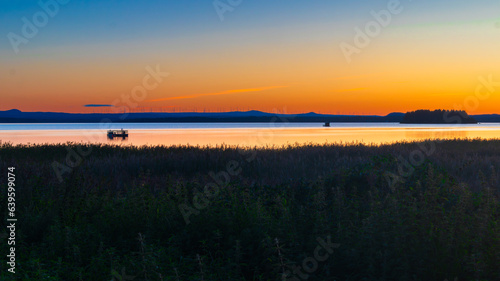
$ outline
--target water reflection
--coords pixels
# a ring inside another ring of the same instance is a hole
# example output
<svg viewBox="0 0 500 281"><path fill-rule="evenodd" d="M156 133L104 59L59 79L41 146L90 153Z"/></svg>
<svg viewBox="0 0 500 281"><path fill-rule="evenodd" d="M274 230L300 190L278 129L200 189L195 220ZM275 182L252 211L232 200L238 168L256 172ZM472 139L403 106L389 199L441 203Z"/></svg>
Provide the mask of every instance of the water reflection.
<svg viewBox="0 0 500 281"><path fill-rule="evenodd" d="M128 127L130 138L123 136L108 136L106 130L96 129L71 130L67 129L57 130L52 129L36 130L2 130L0 125L0 141L16 144L66 143L73 142L122 144L142 146L143 145L198 145L203 146L208 145L212 146L224 144L228 145L251 146L265 146L312 143L316 144L333 143L348 143L359 142L369 144L391 143L404 140L411 141L429 139L480 138L488 139L500 138L500 124L492 124L473 126L402 126L398 124L374 124L366 124L365 128L357 124L351 125L339 124L332 124L332 127L322 127L322 123L307 127L287 127L269 128L269 124L265 124L260 127L244 127L204 128L201 124L199 128L177 128L154 129L147 128L140 129L140 125L132 129Z"/></svg>
<svg viewBox="0 0 500 281"><path fill-rule="evenodd" d="M128 136L116 136L108 134L107 133L107 137L109 141L123 141L121 142L128 140Z"/></svg>
<svg viewBox="0 0 500 281"><path fill-rule="evenodd" d="M406 138L411 139L419 140L424 139L445 139L464 138L468 138L469 136L468 131L460 130L440 130L424 129L422 130L416 130L406 131L405 134Z"/></svg>

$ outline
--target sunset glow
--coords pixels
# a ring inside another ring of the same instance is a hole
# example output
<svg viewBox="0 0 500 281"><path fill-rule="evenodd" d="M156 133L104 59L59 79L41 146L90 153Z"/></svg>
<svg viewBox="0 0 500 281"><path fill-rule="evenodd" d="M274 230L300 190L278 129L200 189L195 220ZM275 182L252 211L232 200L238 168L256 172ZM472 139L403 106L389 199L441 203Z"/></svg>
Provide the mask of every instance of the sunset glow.
<svg viewBox="0 0 500 281"><path fill-rule="evenodd" d="M23 35L24 17L32 22L34 14L44 10L37 4L3 3L0 24L0 85L1 97L0 110L18 109L25 111L92 112L97 108L83 107L88 104L111 104L123 95L131 95L136 87L142 85L148 67L158 67L171 75L147 91L146 96L133 102L137 107L154 111L174 109L185 111L218 111L245 110L278 111L291 113L312 112L348 114L383 114L427 108L466 109L469 114L498 113L500 102L499 88L500 72L498 67L500 40L500 3L492 1L448 1L436 3L425 1L352 1L348 4L319 1L296 2L284 1L246 1L221 16L210 1L193 1L189 4L177 1L153 1L146 3L127 1L105 3L90 1L84 5L78 0L59 5L58 9L28 42L15 44L7 34ZM472 100L478 87L489 77L493 88L486 99ZM379 23L380 30L366 29L392 5L400 10ZM364 35L366 40L348 59L340 46L344 43L354 46ZM112 108L101 108L100 111L112 112Z"/></svg>

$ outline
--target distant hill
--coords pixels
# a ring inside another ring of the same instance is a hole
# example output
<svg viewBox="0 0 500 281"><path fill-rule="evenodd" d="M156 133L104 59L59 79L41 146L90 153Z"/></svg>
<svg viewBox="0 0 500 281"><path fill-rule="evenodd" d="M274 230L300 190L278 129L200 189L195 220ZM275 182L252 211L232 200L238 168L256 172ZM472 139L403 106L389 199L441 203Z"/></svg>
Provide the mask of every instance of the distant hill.
<svg viewBox="0 0 500 281"><path fill-rule="evenodd" d="M355 115L332 115L318 114L313 112L301 114L279 114L257 111L214 113L200 113L194 112L172 113L140 113L118 114L71 113L43 112L22 112L18 110L10 110L6 111L0 111L0 123L88 123L111 122L135 122L139 123L150 122L221 122L229 123L234 122L294 122L399 122L404 114L402 113L392 113L386 116L379 116L373 115L369 116Z"/></svg>
<svg viewBox="0 0 500 281"><path fill-rule="evenodd" d="M465 111L447 110L436 110L432 111L428 110L416 110L418 111L409 112L405 114L401 123L404 124L477 124L478 121L468 115Z"/></svg>
<svg viewBox="0 0 500 281"><path fill-rule="evenodd" d="M202 122L228 123L243 122L247 123L266 122L289 122L293 123L320 122L396 122L404 122L405 113L395 112L385 116L371 115L338 115L320 114L312 112L300 114L279 114L256 111L240 111L220 113L201 113L193 112L171 113L144 113L114 114L76 113L44 112L23 112L14 108L14 110L0 111L0 123L89 123L110 122L117 123L121 122L140 123L168 122L175 123L204 123ZM500 122L500 115L492 114L490 115L481 115L472 116L470 117L480 122ZM452 114L447 118L457 118Z"/></svg>
<svg viewBox="0 0 500 281"><path fill-rule="evenodd" d="M496 114L487 114L485 115L473 115L472 117L478 121L479 122L487 123L490 122L495 123L500 122L500 115Z"/></svg>

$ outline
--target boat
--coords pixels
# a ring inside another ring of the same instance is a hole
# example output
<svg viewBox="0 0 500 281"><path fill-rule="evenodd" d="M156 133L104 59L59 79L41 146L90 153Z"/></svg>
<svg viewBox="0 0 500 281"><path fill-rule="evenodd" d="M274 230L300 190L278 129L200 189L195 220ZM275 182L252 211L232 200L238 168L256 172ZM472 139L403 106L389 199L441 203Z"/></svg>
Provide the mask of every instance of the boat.
<svg viewBox="0 0 500 281"><path fill-rule="evenodd" d="M108 130L107 133L108 137L112 137L110 138L117 137L128 137L128 130L124 130L123 129L119 130Z"/></svg>
<svg viewBox="0 0 500 281"><path fill-rule="evenodd" d="M330 122L324 122L326 123L322 126L325 127L330 127Z"/></svg>

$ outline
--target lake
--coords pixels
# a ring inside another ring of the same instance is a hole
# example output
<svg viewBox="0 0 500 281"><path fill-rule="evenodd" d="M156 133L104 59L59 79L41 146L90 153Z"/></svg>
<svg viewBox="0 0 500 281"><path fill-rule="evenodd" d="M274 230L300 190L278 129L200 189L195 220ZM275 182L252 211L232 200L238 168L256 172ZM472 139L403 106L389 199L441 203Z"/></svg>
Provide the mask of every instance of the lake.
<svg viewBox="0 0 500 281"><path fill-rule="evenodd" d="M332 143L346 143L359 142L367 144L376 144L391 143L404 140L411 141L427 139L478 138L489 139L500 138L500 123L467 124L463 125L444 125L384 123L332 123L330 127L323 127L323 123L119 123L115 124L83 123L76 124L0 124L0 141L16 144L38 144L47 143L51 144L68 142L101 143L127 145L209 145L213 146L222 144L246 146L264 146L311 143L317 144ZM107 129L121 129L129 130L129 137L125 139L121 138L108 139L106 133Z"/></svg>

